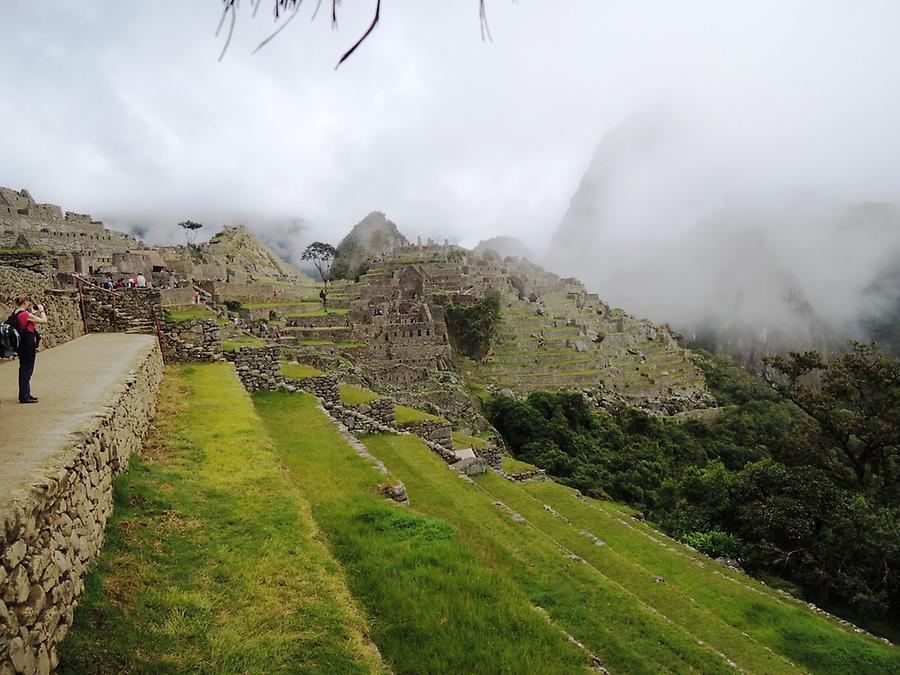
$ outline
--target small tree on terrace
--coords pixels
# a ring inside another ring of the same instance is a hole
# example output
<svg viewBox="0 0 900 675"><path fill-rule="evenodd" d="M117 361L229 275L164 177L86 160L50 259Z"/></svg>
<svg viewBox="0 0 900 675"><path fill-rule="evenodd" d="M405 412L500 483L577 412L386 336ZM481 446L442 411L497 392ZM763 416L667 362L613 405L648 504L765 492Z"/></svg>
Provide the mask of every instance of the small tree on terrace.
<svg viewBox="0 0 900 675"><path fill-rule="evenodd" d="M323 310L327 311L327 303L328 283L330 279L330 272L332 263L336 255L336 251L335 247L329 244L317 241L310 244L304 251L301 256L301 260L310 261L315 266L323 282L323 287L319 294L323 304Z"/></svg>
<svg viewBox="0 0 900 675"><path fill-rule="evenodd" d="M184 230L187 244L189 247L194 245L198 232L203 226L201 223L196 222L189 220L178 223L178 226Z"/></svg>

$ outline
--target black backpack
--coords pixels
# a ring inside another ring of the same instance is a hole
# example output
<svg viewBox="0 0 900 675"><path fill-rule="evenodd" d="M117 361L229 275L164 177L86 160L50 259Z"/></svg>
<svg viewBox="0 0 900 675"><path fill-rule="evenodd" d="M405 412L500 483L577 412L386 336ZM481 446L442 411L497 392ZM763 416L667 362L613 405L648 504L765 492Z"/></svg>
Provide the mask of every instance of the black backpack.
<svg viewBox="0 0 900 675"><path fill-rule="evenodd" d="M17 319L18 311L14 311L6 321L0 325L0 357L7 358L17 354L20 338L20 331Z"/></svg>

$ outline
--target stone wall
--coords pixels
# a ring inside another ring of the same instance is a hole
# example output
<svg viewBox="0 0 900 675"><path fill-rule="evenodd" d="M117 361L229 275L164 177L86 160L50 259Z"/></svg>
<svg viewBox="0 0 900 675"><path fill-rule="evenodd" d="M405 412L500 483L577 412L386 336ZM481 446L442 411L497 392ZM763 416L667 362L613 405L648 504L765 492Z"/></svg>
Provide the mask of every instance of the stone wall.
<svg viewBox="0 0 900 675"><path fill-rule="evenodd" d="M161 305L165 307L191 305L194 303L195 291L192 287L180 287L182 288L160 289L160 293Z"/></svg>
<svg viewBox="0 0 900 675"><path fill-rule="evenodd" d="M329 375L323 375L321 376L304 378L296 381L297 388L302 391L312 394L323 401L327 405L340 405L340 397L339 382L337 377Z"/></svg>
<svg viewBox="0 0 900 675"><path fill-rule="evenodd" d="M281 372L280 355L280 349L276 346L268 347L242 347L225 355L228 360L234 362L238 376L246 389L251 392L258 390L275 390L284 387L285 383Z"/></svg>
<svg viewBox="0 0 900 675"><path fill-rule="evenodd" d="M15 308L15 296L23 292L29 293L34 301L46 306L49 323L39 328L42 336L41 349L60 345L84 334L79 302L77 292L63 289L53 289L53 280L51 276L42 272L7 266L0 266L0 321L4 321Z"/></svg>
<svg viewBox="0 0 900 675"><path fill-rule="evenodd" d="M84 588L82 577L85 569L96 557L103 543L105 525L112 508L112 476L126 469L130 455L139 449L155 410L162 373L162 363L158 349L150 353L132 372L113 405L104 409L104 415L92 418L91 427L78 434L71 447L46 466L43 477L28 490L23 490L0 503L0 673L48 673L57 666L56 647L70 629L78 599Z"/></svg>
<svg viewBox="0 0 900 675"><path fill-rule="evenodd" d="M275 287L269 284L249 284L227 283L211 281L204 281L199 285L212 295L215 303L223 302L227 300L243 302L257 302L275 297Z"/></svg>
<svg viewBox="0 0 900 675"><path fill-rule="evenodd" d="M438 445L451 452L454 450L452 436L452 429L450 423L446 421L432 420L423 420L418 422L403 425L403 429L411 432L428 442Z"/></svg>
<svg viewBox="0 0 900 675"><path fill-rule="evenodd" d="M166 322L161 324L160 340L166 362L207 362L220 361L224 359L220 326L213 320L196 319L179 323Z"/></svg>
<svg viewBox="0 0 900 675"><path fill-rule="evenodd" d="M88 332L126 332L150 334L156 332L156 321L162 319L162 315L160 291L152 288L137 288L118 290L109 290L86 284L81 284Z"/></svg>
<svg viewBox="0 0 900 675"><path fill-rule="evenodd" d="M383 424L393 426L395 423L395 402L389 398L382 398L346 407L357 411L377 420Z"/></svg>

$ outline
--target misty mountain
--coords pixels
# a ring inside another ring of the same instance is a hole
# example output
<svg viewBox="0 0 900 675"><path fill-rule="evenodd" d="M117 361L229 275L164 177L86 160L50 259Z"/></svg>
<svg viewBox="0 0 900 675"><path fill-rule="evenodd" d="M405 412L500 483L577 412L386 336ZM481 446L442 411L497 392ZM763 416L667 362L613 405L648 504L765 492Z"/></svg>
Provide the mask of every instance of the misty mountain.
<svg viewBox="0 0 900 675"><path fill-rule="evenodd" d="M711 154L700 133L670 116L641 114L625 120L603 137L555 232L546 262L558 274L577 276L611 302L658 322L667 322L706 346L738 355L748 363L766 354L794 349L828 349L851 337L866 338L898 297L897 285L884 270L900 255L900 206L880 203L843 204L742 175L733 158ZM893 330L889 324L878 329L882 340Z"/></svg>
<svg viewBox="0 0 900 675"><path fill-rule="evenodd" d="M366 271L369 259L377 254L391 251L396 246L410 243L399 231L395 223L387 219L384 213L374 210L353 227L349 234L343 238L336 248L337 253L331 268L333 278L353 280Z"/></svg>
<svg viewBox="0 0 900 675"><path fill-rule="evenodd" d="M473 253L480 255L488 250L492 250L502 257L516 257L522 259L527 259L534 260L534 257L530 250L518 238L507 236L496 236L486 240L482 240L474 247Z"/></svg>

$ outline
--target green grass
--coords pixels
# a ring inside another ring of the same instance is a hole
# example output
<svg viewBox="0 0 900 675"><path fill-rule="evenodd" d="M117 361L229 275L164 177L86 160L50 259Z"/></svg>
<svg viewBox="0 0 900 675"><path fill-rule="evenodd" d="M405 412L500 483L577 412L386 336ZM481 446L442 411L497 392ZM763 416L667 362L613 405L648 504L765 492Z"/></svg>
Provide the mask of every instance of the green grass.
<svg viewBox="0 0 900 675"><path fill-rule="evenodd" d="M372 627L372 636L390 665L399 673L568 673L585 671L586 658L530 607L520 590L493 567L481 564L456 529L442 519L422 516L414 503L410 510L393 504L375 493L378 485L390 480L357 455L318 409L312 396L259 392L253 398L289 474L308 493L316 520L328 538L343 567L353 594L359 599ZM445 475L458 481L442 466Z"/></svg>
<svg viewBox="0 0 900 675"><path fill-rule="evenodd" d="M326 374L322 371L313 367L295 362L282 361L281 367L283 376L290 379L300 380L312 377L318 377Z"/></svg>
<svg viewBox="0 0 900 675"><path fill-rule="evenodd" d="M395 420L398 425L412 424L416 422L428 420L437 421L446 421L444 418L410 407L397 404L395 408Z"/></svg>
<svg viewBox="0 0 900 675"><path fill-rule="evenodd" d="M243 347L266 347L266 342L260 338L252 336L245 336L235 340L222 340L223 351L228 352L234 352Z"/></svg>
<svg viewBox="0 0 900 675"><path fill-rule="evenodd" d="M385 396L364 388L351 385L342 384L339 386L341 403L345 405L357 405L379 399Z"/></svg>
<svg viewBox="0 0 900 675"><path fill-rule="evenodd" d="M477 449L483 449L491 446L490 442L484 439L468 435L457 431L453 431L452 435L454 446L458 449L468 448Z"/></svg>
<svg viewBox="0 0 900 675"><path fill-rule="evenodd" d="M501 459L501 468L505 471L512 474L518 473L522 473L535 470L537 468L533 465L508 456L503 456Z"/></svg>
<svg viewBox="0 0 900 675"><path fill-rule="evenodd" d="M114 480L115 511L107 526L107 538L101 556L89 574L73 628L61 647L61 673L171 672L250 673L292 672L381 673L381 661L367 639L368 627L350 595L341 570L322 539L301 490L287 478L247 394L228 363L167 369L158 416L144 457L133 457L129 471Z"/></svg>
<svg viewBox="0 0 900 675"><path fill-rule="evenodd" d="M560 625L602 658L611 672L667 672L671 671L732 672L718 651L750 672L888 673L900 669L900 651L871 638L858 635L792 601L785 600L761 584L717 564L665 538L645 524L630 520L627 508L604 502L578 502L572 490L551 482L512 483L490 473L477 478L479 489L454 477L414 436L382 436L366 437L365 444L405 484L412 503L427 516L450 521L485 564L499 570L516 583ZM528 523L516 522L494 504L500 501L526 518ZM598 546L589 534L605 542Z"/></svg>

